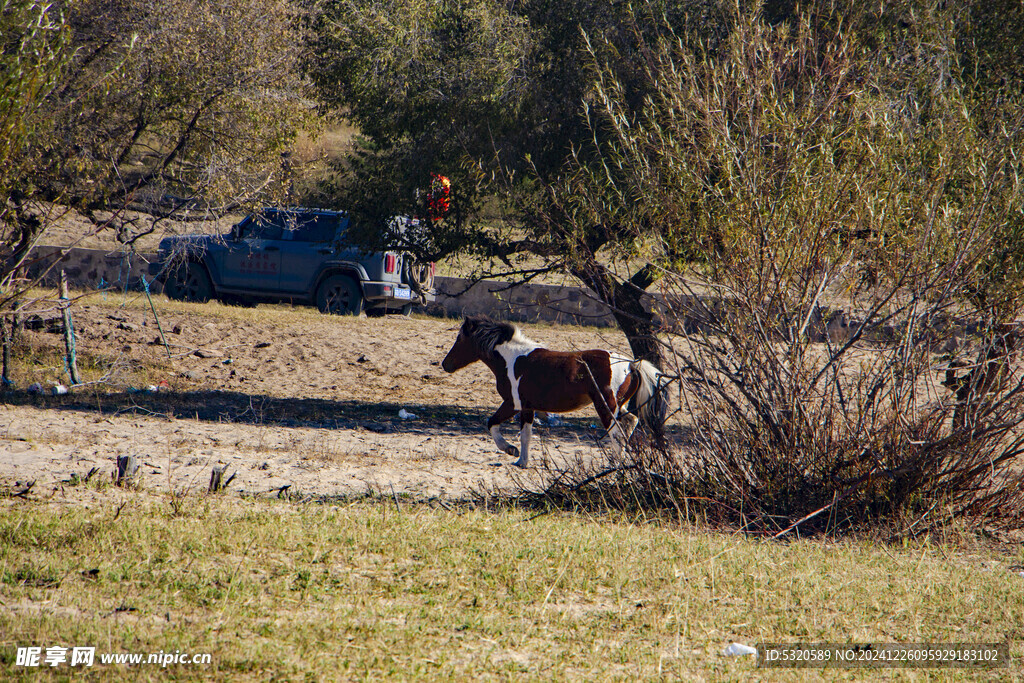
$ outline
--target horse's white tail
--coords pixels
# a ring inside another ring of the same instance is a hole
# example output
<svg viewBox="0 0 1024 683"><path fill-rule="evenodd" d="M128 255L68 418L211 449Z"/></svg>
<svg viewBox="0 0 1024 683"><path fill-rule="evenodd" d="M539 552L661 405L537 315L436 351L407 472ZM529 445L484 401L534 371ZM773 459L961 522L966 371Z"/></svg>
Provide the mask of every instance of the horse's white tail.
<svg viewBox="0 0 1024 683"><path fill-rule="evenodd" d="M639 389L630 401L627 409L632 413L638 415L642 423L654 433L660 435L668 414L669 407L664 386L661 381L662 374L656 366L645 360L634 361L633 369L637 371L642 380Z"/></svg>

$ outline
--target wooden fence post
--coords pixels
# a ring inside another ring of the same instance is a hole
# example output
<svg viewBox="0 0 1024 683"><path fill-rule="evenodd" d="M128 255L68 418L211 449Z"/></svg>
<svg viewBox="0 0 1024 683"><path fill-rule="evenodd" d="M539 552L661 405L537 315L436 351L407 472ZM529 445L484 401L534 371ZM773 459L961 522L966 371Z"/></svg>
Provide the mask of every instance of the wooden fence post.
<svg viewBox="0 0 1024 683"><path fill-rule="evenodd" d="M228 470L228 465L220 465L212 467L211 477L208 492L213 493L225 489L235 477L236 473L231 474L225 481L224 477Z"/></svg>
<svg viewBox="0 0 1024 683"><path fill-rule="evenodd" d="M61 269L60 288L60 306L63 320L64 334L66 349L66 358L71 384L76 385L81 383L77 368L74 330L70 310L67 280L65 271Z"/></svg>
<svg viewBox="0 0 1024 683"><path fill-rule="evenodd" d="M122 486L133 483L140 467L138 459L132 454L127 456L118 456L117 461L117 469L115 475L115 485Z"/></svg>
<svg viewBox="0 0 1024 683"><path fill-rule="evenodd" d="M10 378L10 359L13 333L9 328L6 317L0 316L0 333L2 348L2 371L0 371L0 390L4 390L13 387L13 382Z"/></svg>

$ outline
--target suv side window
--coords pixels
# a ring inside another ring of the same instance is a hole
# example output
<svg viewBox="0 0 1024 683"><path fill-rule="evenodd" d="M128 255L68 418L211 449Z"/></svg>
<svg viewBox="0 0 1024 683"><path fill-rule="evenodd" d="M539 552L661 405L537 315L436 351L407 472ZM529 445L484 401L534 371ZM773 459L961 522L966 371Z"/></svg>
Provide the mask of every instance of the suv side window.
<svg viewBox="0 0 1024 683"><path fill-rule="evenodd" d="M338 220L337 216L321 215L305 215L294 218L287 227L283 239L299 242L315 242L320 243L333 241L337 232Z"/></svg>

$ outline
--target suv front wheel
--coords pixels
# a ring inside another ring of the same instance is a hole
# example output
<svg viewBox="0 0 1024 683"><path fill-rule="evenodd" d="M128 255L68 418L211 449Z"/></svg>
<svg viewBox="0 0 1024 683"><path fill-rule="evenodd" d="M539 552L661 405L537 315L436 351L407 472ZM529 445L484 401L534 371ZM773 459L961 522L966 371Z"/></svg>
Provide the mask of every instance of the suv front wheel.
<svg viewBox="0 0 1024 683"><path fill-rule="evenodd" d="M340 315L357 315L363 311L363 298L358 285L350 277L343 275L333 275L324 280L317 290L316 303L319 310L324 313Z"/></svg>

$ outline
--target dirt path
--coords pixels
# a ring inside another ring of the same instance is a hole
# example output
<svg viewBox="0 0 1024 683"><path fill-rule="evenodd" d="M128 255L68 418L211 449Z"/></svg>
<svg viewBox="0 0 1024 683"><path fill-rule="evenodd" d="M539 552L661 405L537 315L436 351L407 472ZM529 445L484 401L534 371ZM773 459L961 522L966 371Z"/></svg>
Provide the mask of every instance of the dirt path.
<svg viewBox="0 0 1024 683"><path fill-rule="evenodd" d="M80 362L93 376L106 375L105 383L60 396L49 395L50 385L62 380L61 337L45 327L25 333L32 360L16 378L22 390L0 396L0 486L13 487L35 480L34 492L58 491L89 474L110 479L119 455L134 455L143 463L144 487L152 490L205 491L213 465L227 465L234 474L229 491L270 496L283 488L290 494L329 496L376 491L459 498L477 491L506 490L515 482L539 481L537 472L522 472L510 466L512 459L497 452L483 424L498 403L490 373L481 363L449 376L438 365L454 337L456 321L391 317L383 319L325 317L310 309L278 306L238 309L215 304L192 306L158 301L158 311L171 353L170 360L151 313L137 301L127 306L96 297L74 310ZM591 409L574 414L560 427L538 427L533 456L559 462L574 458L604 457L594 445L596 419ZM627 348L619 333L573 327L527 326L526 333L552 348ZM44 385L42 395L24 392L31 381ZM508 423L505 436L514 437L515 427ZM417 417L403 420L400 410Z"/></svg>

